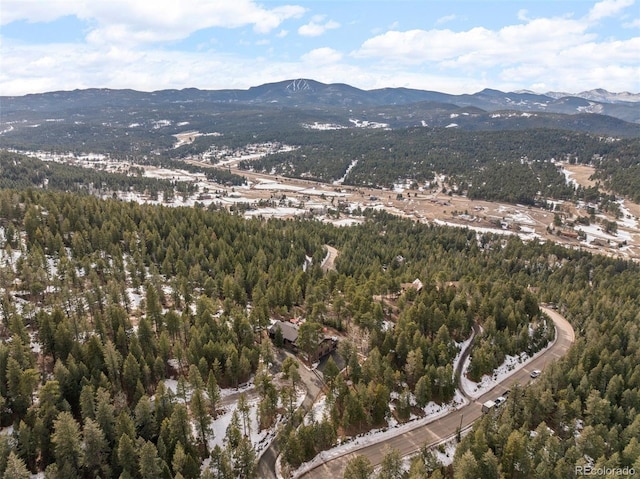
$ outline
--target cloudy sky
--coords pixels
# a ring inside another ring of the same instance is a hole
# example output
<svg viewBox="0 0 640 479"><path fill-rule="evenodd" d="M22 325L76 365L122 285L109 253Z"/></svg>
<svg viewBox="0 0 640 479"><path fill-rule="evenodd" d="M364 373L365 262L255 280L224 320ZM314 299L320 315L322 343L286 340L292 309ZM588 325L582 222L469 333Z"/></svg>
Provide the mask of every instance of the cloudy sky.
<svg viewBox="0 0 640 479"><path fill-rule="evenodd" d="M264 83L304 77L327 83L342 82L364 89L387 87L406 87L456 93L471 93L487 87L507 91L520 90L577 92L595 88L640 93L640 0L499 0L297 0L2 0L0 4L0 96L93 87L128 88L147 91L194 87L203 89L246 88Z"/></svg>

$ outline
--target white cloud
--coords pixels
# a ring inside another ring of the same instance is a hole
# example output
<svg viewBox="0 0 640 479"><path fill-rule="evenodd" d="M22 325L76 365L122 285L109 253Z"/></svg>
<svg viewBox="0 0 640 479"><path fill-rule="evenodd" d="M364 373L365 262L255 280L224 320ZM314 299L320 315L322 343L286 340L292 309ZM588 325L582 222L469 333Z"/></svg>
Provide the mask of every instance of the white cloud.
<svg viewBox="0 0 640 479"><path fill-rule="evenodd" d="M3 0L3 25L20 19L32 22L42 22L51 21L66 15L74 15L97 25L88 34L88 41L101 43L118 42L152 42L171 41L185 38L195 31L210 27L233 28L249 25L258 33L267 33L279 27L285 20L302 16L306 10L302 7L291 5L280 6L270 9L265 8L251 0L218 1L202 0L155 0L155 2L122 0L95 0L91 1L65 0L48 1L45 9L40 1L26 0Z"/></svg>
<svg viewBox="0 0 640 479"><path fill-rule="evenodd" d="M147 91L168 88L246 88L268 82L294 78L312 78L326 83L340 82L366 89L396 86L460 93L477 91L487 87L505 90L544 88L572 92L600 87L613 91L640 91L640 37L628 29L619 35L605 33L599 20L615 15L630 28L638 27L638 21L622 10L632 3L628 0L606 0L595 4L584 17L529 18L529 13L521 11L513 24L498 28L477 27L461 31L443 28L400 31L396 23L393 30L373 36L348 56L332 48L309 46L300 37L294 42L277 42L274 38L287 36L284 20L300 17L307 10L294 6L267 8L271 3L254 0L158 0L152 5L145 1L105 0L47 0L47 10L42 8L42 0L0 0L2 4L2 21L9 24L12 20L49 21L64 15L75 15L88 21L87 41L83 43L29 45L0 36L1 67L0 72L0 91L7 95L89 87L130 88ZM194 32L214 26L227 28L248 27L259 33L272 31L273 37L252 37L243 30L241 36L246 45L256 45L261 39L273 41L274 49L253 48L266 56L255 58L220 53L219 49L230 43L221 35L198 41L197 52L174 51L162 43L186 38ZM341 25L323 16L314 16L297 32L301 35L316 36ZM287 44L308 53L276 49Z"/></svg>
<svg viewBox="0 0 640 479"><path fill-rule="evenodd" d="M303 25L299 27L298 32L301 36L314 37L319 36L323 34L328 30L332 29L336 29L340 27L339 23L332 20L324 21L324 16L316 16L307 24Z"/></svg>
<svg viewBox="0 0 640 479"><path fill-rule="evenodd" d="M529 20L528 15L528 10L524 9L522 9L518 11L517 16L518 20L523 21L527 21Z"/></svg>
<svg viewBox="0 0 640 479"><path fill-rule="evenodd" d="M341 53L331 48L325 47L321 48L315 49L303 55L301 58L303 62L316 65L323 65L336 63L342 60L343 56Z"/></svg>
<svg viewBox="0 0 640 479"><path fill-rule="evenodd" d="M623 27L626 28L640 28L640 18L637 18L628 22L623 23Z"/></svg>
<svg viewBox="0 0 640 479"><path fill-rule="evenodd" d="M499 88L498 83L516 89L543 84L570 91L593 88L598 85L612 89L617 88L636 91L640 88L640 37L617 40L601 40L593 28L594 20L615 15L633 3L633 0L605 0L596 4L584 18L574 18L570 16L530 19L526 11L519 11L520 22L497 29L477 27L462 31L445 29L389 31L366 40L351 56L362 61L374 61L384 68L408 69L423 68L438 72L442 75L466 75L477 78L484 76L494 80L490 87Z"/></svg>
<svg viewBox="0 0 640 479"><path fill-rule="evenodd" d="M379 58L400 63L415 64L430 62L458 61L472 58L484 65L496 65L521 61L533 57L539 58L547 54L553 54L556 50L591 40L593 36L587 32L587 26L582 22L568 18L560 18L548 19L542 18L532 20L527 23L507 26L495 31L482 27L476 27L469 30L457 32L448 29L392 31L366 40L354 55L361 58Z"/></svg>
<svg viewBox="0 0 640 479"><path fill-rule="evenodd" d="M339 82L365 89L389 87L405 87L457 93L470 93L488 87L509 91L526 88L538 91L556 90L573 92L601 87L614 91L639 91L640 66L634 58L640 46L640 39L604 43L586 42L558 52L544 64L523 61L506 63L497 69L477 66L479 60L471 53L466 66L461 58L452 59L461 64L448 67L439 62L435 68L416 69L388 62L349 64L341 53L330 48L319 48L302 55L298 61L277 61L272 58L246 58L218 53L210 48L190 53L150 48L143 50L134 46L87 44L63 44L40 46L19 44L3 39L3 67L0 71L0 90L6 95L21 95L27 93L97 87L112 88L128 88L145 91L192 87L204 89L245 88L269 82L295 78L311 78L327 83ZM593 57L593 61L586 62L584 57Z"/></svg>
<svg viewBox="0 0 640 479"><path fill-rule="evenodd" d="M61 17L69 15L75 15L81 18L86 18L86 1L82 0L53 0L47 1L46 6L41 1L27 0L2 0L2 14L0 17L0 25L5 25L17 20L25 20L29 22L49 22Z"/></svg>
<svg viewBox="0 0 640 479"><path fill-rule="evenodd" d="M453 21L457 19L458 18L457 15L453 14L449 15L447 15L439 18L436 20L436 24L439 25Z"/></svg>
<svg viewBox="0 0 640 479"><path fill-rule="evenodd" d="M614 16L624 9L634 4L635 0L603 0L595 4L589 12L588 19L592 21L597 21L603 18Z"/></svg>

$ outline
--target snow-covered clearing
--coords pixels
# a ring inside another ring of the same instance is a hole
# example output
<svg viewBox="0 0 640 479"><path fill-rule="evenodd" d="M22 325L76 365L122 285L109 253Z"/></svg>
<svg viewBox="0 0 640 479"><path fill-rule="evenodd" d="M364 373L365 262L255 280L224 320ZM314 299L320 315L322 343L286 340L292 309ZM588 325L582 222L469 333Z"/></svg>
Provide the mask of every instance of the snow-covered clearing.
<svg viewBox="0 0 640 479"><path fill-rule="evenodd" d="M470 224L460 224L442 220L434 220L433 223L440 225L451 226L459 228L466 228L482 233L489 233L503 235L517 235L524 241L530 241L534 239L541 239L540 235L531 231L531 229L527 229L521 228L521 231L499 229L497 228L491 228L475 226Z"/></svg>
<svg viewBox="0 0 640 479"><path fill-rule="evenodd" d="M631 235L628 231L620 229L618 231L615 235L607 233L599 226L596 224L592 224L588 225L582 225L577 228L580 231L584 232L587 236L583 243L590 244L595 239L603 240L609 242L613 242L617 243L626 241L628 242L632 241Z"/></svg>
<svg viewBox="0 0 640 479"><path fill-rule="evenodd" d="M452 464L457 446L457 440L453 438L430 448L430 451L441 466L447 466ZM422 454L422 452L421 452L403 457L403 470L408 473L412 462L413 458ZM462 437L467 434L468 430L462 433ZM378 472L380 467L379 465L374 472Z"/></svg>
<svg viewBox="0 0 640 479"><path fill-rule="evenodd" d="M627 228L633 229L637 229L639 227L638 218L634 216L631 212L626 206L624 200L620 200L618 203L620 210L622 214L622 218L618 219L617 222L621 225Z"/></svg>
<svg viewBox="0 0 640 479"><path fill-rule="evenodd" d="M246 431L243 431L245 425L243 422L242 414L238 411L241 432L246 432L250 438L251 442L255 449L257 458L259 458L275 437L277 430L277 426L283 421L283 417L279 414L275 425L269 429L260 431L257 416L257 411L260 398L247 399L247 406L249 407L248 418L249 419L246 425ZM225 438L227 429L231 423L234 411L238 409L238 400L223 407L223 413L219 415L213 422L211 428L212 434L207 442L210 450L216 445L223 447L225 446ZM302 390L297 390L296 404L298 408L304 399L306 392ZM232 390L227 395L238 391Z"/></svg>
<svg viewBox="0 0 640 479"><path fill-rule="evenodd" d="M339 125L337 124L313 122L315 123L308 124L304 124L302 125L304 128L327 131L328 130L336 130L348 128L345 126Z"/></svg>
<svg viewBox="0 0 640 479"><path fill-rule="evenodd" d="M476 398L482 395L506 378L522 367L526 361L530 359L526 353L523 353L519 356L507 356L502 365L497 368L491 376L485 374L479 383L473 382L467 378L466 373L471 360L471 356L466 359L463 368L463 372L461 376L461 384L465 392L471 397Z"/></svg>
<svg viewBox="0 0 640 479"><path fill-rule="evenodd" d="M343 176L337 180L336 180L332 183L335 185L341 185L345 180L353 168L357 165L358 161L357 159L351 162L351 163L347 168Z"/></svg>
<svg viewBox="0 0 640 479"><path fill-rule="evenodd" d="M359 224L363 222L363 220L359 218L348 218L334 219L325 217L321 220L326 223L330 223L335 226L342 227L346 227L355 225Z"/></svg>
<svg viewBox="0 0 640 479"><path fill-rule="evenodd" d="M351 119L348 120L356 127L359 128L387 128L390 126L386 123L383 123L365 120Z"/></svg>
<svg viewBox="0 0 640 479"><path fill-rule="evenodd" d="M266 207L264 208L259 208L246 211L244 214L245 217L255 217L260 216L265 218L276 217L287 217L305 214L306 210L298 208L288 207Z"/></svg>

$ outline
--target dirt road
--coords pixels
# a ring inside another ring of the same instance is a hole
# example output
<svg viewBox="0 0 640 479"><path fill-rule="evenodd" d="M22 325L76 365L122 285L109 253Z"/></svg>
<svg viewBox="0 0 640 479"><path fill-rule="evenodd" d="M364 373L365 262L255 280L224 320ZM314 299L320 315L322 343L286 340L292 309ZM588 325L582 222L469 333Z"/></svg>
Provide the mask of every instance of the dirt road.
<svg viewBox="0 0 640 479"><path fill-rule="evenodd" d="M330 270L335 270L335 261L339 253L337 249L328 245L324 245L327 250L327 254L323 260L321 265L322 269L325 273Z"/></svg>

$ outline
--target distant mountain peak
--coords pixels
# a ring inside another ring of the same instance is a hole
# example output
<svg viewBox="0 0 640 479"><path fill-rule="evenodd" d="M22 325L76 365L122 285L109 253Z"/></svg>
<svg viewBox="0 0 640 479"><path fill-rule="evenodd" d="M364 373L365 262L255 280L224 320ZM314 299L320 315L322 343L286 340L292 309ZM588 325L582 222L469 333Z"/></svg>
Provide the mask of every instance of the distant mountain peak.
<svg viewBox="0 0 640 479"><path fill-rule="evenodd" d="M616 103L630 102L633 103L640 102L640 93L622 92L611 92L605 89L598 88L585 91L578 93L554 92L549 92L545 95L558 99L565 97L575 97L588 100L615 104Z"/></svg>
<svg viewBox="0 0 640 479"><path fill-rule="evenodd" d="M298 79L292 80L286 85L286 90L290 92L313 91L313 87L307 79Z"/></svg>

